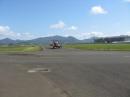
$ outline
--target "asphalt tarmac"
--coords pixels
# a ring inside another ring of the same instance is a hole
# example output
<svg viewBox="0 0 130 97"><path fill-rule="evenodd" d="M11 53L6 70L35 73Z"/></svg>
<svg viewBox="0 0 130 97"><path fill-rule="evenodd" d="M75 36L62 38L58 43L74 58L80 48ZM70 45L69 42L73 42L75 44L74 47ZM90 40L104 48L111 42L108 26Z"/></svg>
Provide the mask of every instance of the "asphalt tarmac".
<svg viewBox="0 0 130 97"><path fill-rule="evenodd" d="M130 97L130 52L98 51L84 51L73 49L46 49L46 50L39 52L34 53L4 54L0 54L0 97Z"/></svg>

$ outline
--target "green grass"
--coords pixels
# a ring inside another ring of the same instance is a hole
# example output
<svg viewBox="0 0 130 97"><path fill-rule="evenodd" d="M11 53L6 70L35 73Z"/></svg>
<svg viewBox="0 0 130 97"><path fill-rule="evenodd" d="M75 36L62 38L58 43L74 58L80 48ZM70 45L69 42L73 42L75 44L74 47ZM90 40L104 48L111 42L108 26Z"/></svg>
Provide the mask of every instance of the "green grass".
<svg viewBox="0 0 130 97"><path fill-rule="evenodd" d="M43 49L41 46L33 45L14 45L10 46L6 45L1 45L0 48L0 53L3 53L10 52L8 53L13 52L32 52L39 51Z"/></svg>
<svg viewBox="0 0 130 97"><path fill-rule="evenodd" d="M72 48L84 50L89 50L102 51L130 51L130 44L71 44L69 45L65 45L65 48Z"/></svg>

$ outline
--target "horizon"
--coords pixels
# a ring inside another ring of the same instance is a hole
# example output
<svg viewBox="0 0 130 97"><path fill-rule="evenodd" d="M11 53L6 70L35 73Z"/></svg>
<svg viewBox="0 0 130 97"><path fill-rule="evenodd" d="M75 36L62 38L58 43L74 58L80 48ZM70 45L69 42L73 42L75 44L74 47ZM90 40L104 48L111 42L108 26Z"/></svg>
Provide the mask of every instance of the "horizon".
<svg viewBox="0 0 130 97"><path fill-rule="evenodd" d="M79 40L93 39L96 38L98 39L103 38L107 38L120 37L130 37L130 35L125 35L115 36L111 36L97 37L91 37L84 39L86 38L82 39L79 39L73 36L62 36L58 35L55 35L51 36L44 36L46 37L42 36L44 37L39 37L31 39L16 39L8 38L8 37L0 39L1 40L10 39L8 40L13 40L18 41L16 40L24 41L33 40L41 38L45 38L58 37L68 38L71 37L76 39Z"/></svg>
<svg viewBox="0 0 130 97"><path fill-rule="evenodd" d="M0 39L9 38L15 40L17 39L22 40L29 40L41 37L57 36L56 35L65 37L70 36L74 37L81 40L83 39L87 39L93 37L104 37L115 36L126 35L130 35L130 27L129 29L130 21L130 16L129 12L130 8L130 0L103 0L99 1L95 0L70 0L72 1L58 0L53 1L47 0L33 0L33 2L30 0L24 0L20 1L14 0L1 0L0 3L0 12L1 10L0 17L1 15L0 22Z"/></svg>

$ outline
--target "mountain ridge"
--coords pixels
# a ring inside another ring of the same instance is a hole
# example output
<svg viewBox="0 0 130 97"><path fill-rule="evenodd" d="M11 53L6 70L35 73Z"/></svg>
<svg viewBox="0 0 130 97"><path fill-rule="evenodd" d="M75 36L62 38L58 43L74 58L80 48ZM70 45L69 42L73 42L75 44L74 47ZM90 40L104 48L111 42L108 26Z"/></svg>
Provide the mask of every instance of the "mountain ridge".
<svg viewBox="0 0 130 97"><path fill-rule="evenodd" d="M55 36L41 37L29 40L14 40L9 38L5 38L0 40L0 44L48 44L53 40L57 40L61 41L61 42L66 44L69 43L88 43L93 42L93 39L89 38L91 39L86 39L80 40L72 36L65 37L63 36L59 36L57 35Z"/></svg>

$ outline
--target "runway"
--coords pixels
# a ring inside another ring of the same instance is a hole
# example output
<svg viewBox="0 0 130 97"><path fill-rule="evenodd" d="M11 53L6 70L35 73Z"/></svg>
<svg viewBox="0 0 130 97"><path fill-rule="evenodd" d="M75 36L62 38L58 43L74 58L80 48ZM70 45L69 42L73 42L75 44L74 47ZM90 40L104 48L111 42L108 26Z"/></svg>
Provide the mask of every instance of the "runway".
<svg viewBox="0 0 130 97"><path fill-rule="evenodd" d="M34 53L14 54L0 54L0 97L130 97L130 52L125 52L103 51L84 51L73 49L46 49L46 50L39 52ZM33 70L35 72L28 72L29 70Z"/></svg>

